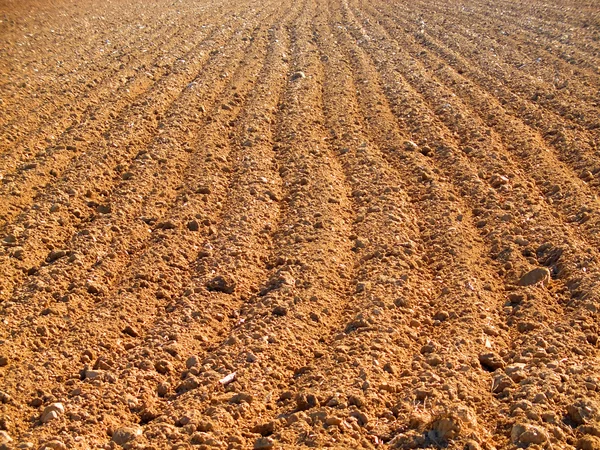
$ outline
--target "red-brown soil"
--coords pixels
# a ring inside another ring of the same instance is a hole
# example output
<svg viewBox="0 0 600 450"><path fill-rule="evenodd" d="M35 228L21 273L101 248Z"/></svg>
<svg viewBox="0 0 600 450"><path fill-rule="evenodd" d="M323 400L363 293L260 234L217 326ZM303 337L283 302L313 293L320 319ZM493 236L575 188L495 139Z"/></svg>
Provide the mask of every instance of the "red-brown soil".
<svg viewBox="0 0 600 450"><path fill-rule="evenodd" d="M280 449L307 448L600 449L600 5L588 0L543 1L256 0L0 0L0 449Z"/></svg>

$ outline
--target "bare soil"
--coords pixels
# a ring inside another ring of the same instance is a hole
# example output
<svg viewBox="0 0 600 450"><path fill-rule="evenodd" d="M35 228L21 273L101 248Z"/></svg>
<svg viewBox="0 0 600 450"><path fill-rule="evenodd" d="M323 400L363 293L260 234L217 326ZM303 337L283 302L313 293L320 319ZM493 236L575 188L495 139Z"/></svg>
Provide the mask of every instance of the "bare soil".
<svg viewBox="0 0 600 450"><path fill-rule="evenodd" d="M595 0L527 1L273 0L0 0L0 449L278 449L307 448L600 449L600 6Z"/></svg>

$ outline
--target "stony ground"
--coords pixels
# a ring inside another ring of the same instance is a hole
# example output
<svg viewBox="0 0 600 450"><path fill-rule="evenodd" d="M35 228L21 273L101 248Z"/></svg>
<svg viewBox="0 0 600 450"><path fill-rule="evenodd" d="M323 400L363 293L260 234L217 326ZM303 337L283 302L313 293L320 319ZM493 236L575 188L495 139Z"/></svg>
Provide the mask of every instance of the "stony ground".
<svg viewBox="0 0 600 450"><path fill-rule="evenodd" d="M1 449L270 449L307 448L600 449L600 16L599 3L586 0L485 1L381 0L1 0L0 5L0 443Z"/></svg>

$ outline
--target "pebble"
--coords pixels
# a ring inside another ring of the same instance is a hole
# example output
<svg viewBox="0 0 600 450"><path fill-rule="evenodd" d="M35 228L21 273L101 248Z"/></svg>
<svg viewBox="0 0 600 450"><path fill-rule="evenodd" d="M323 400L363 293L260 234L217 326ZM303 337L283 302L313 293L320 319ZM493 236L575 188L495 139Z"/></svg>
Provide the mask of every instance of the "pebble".
<svg viewBox="0 0 600 450"><path fill-rule="evenodd" d="M296 80L306 78L306 76L304 72L301 71L297 71L299 72L295 72L291 77L292 82L293 81Z"/></svg>
<svg viewBox="0 0 600 450"><path fill-rule="evenodd" d="M159 383L157 387L157 393L160 397L164 397L167 396L170 390L170 386L168 383L164 382L160 383Z"/></svg>
<svg viewBox="0 0 600 450"><path fill-rule="evenodd" d="M158 373L163 374L167 374L173 371L173 367L171 363L169 361L165 360L160 360L155 363L155 369Z"/></svg>
<svg viewBox="0 0 600 450"><path fill-rule="evenodd" d="M537 284L541 282L546 282L550 280L550 273L548 269L544 267L538 267L528 272L521 277L518 284L521 286L529 286Z"/></svg>
<svg viewBox="0 0 600 450"><path fill-rule="evenodd" d="M579 450L600 450L600 437L595 436L591 435L585 435L578 440L575 447Z"/></svg>
<svg viewBox="0 0 600 450"><path fill-rule="evenodd" d="M128 443L133 441L142 434L142 429L139 427L122 427L113 432L112 439L117 445L124 446Z"/></svg>
<svg viewBox="0 0 600 450"><path fill-rule="evenodd" d="M270 449L274 447L274 440L268 437L259 437L255 442L253 447L255 450Z"/></svg>
<svg viewBox="0 0 600 450"><path fill-rule="evenodd" d="M526 424L514 424L511 430L511 439L514 444L528 445L534 444L538 445L542 444L548 440L548 436L544 429L537 426Z"/></svg>
<svg viewBox="0 0 600 450"><path fill-rule="evenodd" d="M414 141L408 140L404 142L404 149L408 151L414 151L418 150L418 146Z"/></svg>
<svg viewBox="0 0 600 450"><path fill-rule="evenodd" d="M200 361L198 357L199 356L193 355L186 360L186 368L189 369L190 369L199 365Z"/></svg>
<svg viewBox="0 0 600 450"><path fill-rule="evenodd" d="M479 355L479 361L483 368L487 370L493 371L497 369L504 368L505 364L501 357L497 354L493 352L486 352L488 353L483 353Z"/></svg>
<svg viewBox="0 0 600 450"><path fill-rule="evenodd" d="M3 391L0 391L0 403L5 404L10 403L12 399L10 395L7 393Z"/></svg>
<svg viewBox="0 0 600 450"><path fill-rule="evenodd" d="M273 315L278 316L286 316L288 313L288 311L286 307L284 306L278 305L280 306L276 306L273 310Z"/></svg>
<svg viewBox="0 0 600 450"><path fill-rule="evenodd" d="M123 333L128 335L132 337L138 337L139 335L138 331L136 329L129 325L128 325L123 329Z"/></svg>
<svg viewBox="0 0 600 450"><path fill-rule="evenodd" d="M8 365L8 358L6 356L2 355L0 355L0 367L3 367Z"/></svg>
<svg viewBox="0 0 600 450"><path fill-rule="evenodd" d="M230 277L226 275L218 275L213 278L206 283L206 286L209 291L222 292L227 294L231 294L235 291L236 285L235 281Z"/></svg>
<svg viewBox="0 0 600 450"><path fill-rule="evenodd" d="M46 442L39 448L42 450L67 450L67 446L61 441L57 439Z"/></svg>
<svg viewBox="0 0 600 450"><path fill-rule="evenodd" d="M42 423L47 423L57 418L64 413L65 409L62 403L57 402L51 404L45 408L41 416Z"/></svg>
<svg viewBox="0 0 600 450"><path fill-rule="evenodd" d="M600 419L600 408L596 404L589 400L585 399L580 399L573 404L569 405L567 409L568 416L575 424L580 425L588 423Z"/></svg>
<svg viewBox="0 0 600 450"><path fill-rule="evenodd" d="M0 444L10 444L13 440L7 432L2 430L1 432L0 430Z"/></svg>
<svg viewBox="0 0 600 450"><path fill-rule="evenodd" d="M187 227L189 231L198 231L199 229L199 225L198 221L194 220L188 222Z"/></svg>

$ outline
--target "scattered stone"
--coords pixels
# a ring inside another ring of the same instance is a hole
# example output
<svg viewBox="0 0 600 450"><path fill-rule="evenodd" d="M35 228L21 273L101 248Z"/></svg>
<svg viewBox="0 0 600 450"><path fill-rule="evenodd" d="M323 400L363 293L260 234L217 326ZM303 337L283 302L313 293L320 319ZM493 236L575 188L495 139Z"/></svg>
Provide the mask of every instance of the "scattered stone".
<svg viewBox="0 0 600 450"><path fill-rule="evenodd" d="M586 424L596 420L600 420L600 409L597 404L587 399L579 399L575 403L568 406L567 410L569 417L575 424L580 425Z"/></svg>
<svg viewBox="0 0 600 450"><path fill-rule="evenodd" d="M535 285L539 283L547 283L550 279L550 273L548 269L544 267L538 267L523 275L519 281L519 286L530 286Z"/></svg>
<svg viewBox="0 0 600 450"><path fill-rule="evenodd" d="M123 447L127 444L133 441L142 434L142 429L139 427L122 427L113 432L112 438L111 440L118 445Z"/></svg>
<svg viewBox="0 0 600 450"><path fill-rule="evenodd" d="M157 389L157 393L159 397L166 397L168 394L170 390L170 386L169 384L165 382L162 382L158 384Z"/></svg>
<svg viewBox="0 0 600 450"><path fill-rule="evenodd" d="M199 225L198 221L194 220L188 222L187 227L189 231L194 231L194 232L199 230Z"/></svg>
<svg viewBox="0 0 600 450"><path fill-rule="evenodd" d="M186 361L186 368L189 369L190 369L199 365L200 363L199 357L195 355L191 355Z"/></svg>
<svg viewBox="0 0 600 450"><path fill-rule="evenodd" d="M544 429L538 426L526 424L514 424L511 430L511 439L514 444L527 446L532 444L539 445L548 441L548 436Z"/></svg>
<svg viewBox="0 0 600 450"><path fill-rule="evenodd" d="M239 404L243 402L250 404L253 400L253 397L249 394L245 393L241 392L243 393L238 393L231 397L230 402L231 403L235 404Z"/></svg>
<svg viewBox="0 0 600 450"><path fill-rule="evenodd" d="M292 74L291 79L293 81L300 79L306 78L305 72L299 71Z"/></svg>
<svg viewBox="0 0 600 450"><path fill-rule="evenodd" d="M47 258L47 262L51 263L65 256L66 256L66 251L62 250L54 250L52 251L51 251Z"/></svg>
<svg viewBox="0 0 600 450"><path fill-rule="evenodd" d="M11 396L7 393L3 391L0 391L0 403L5 404L10 403L12 400Z"/></svg>
<svg viewBox="0 0 600 450"><path fill-rule="evenodd" d="M157 229L167 230L172 229L176 229L177 227L176 223L170 220L166 220L168 221L164 221L157 224Z"/></svg>
<svg viewBox="0 0 600 450"><path fill-rule="evenodd" d="M434 317L433 315L434 320L438 320L438 321L442 322L448 319L449 317L449 313L446 311L442 310L435 313Z"/></svg>
<svg viewBox="0 0 600 450"><path fill-rule="evenodd" d="M297 411L303 411L311 409L319 406L319 402L314 394L298 393L296 396L296 407Z"/></svg>
<svg viewBox="0 0 600 450"><path fill-rule="evenodd" d="M158 373L163 374L167 374L173 371L173 367L171 363L169 361L165 360L160 360L155 363L155 369Z"/></svg>
<svg viewBox="0 0 600 450"><path fill-rule="evenodd" d="M600 437L592 435L584 435L577 441L576 446L576 450L600 450Z"/></svg>
<svg viewBox="0 0 600 450"><path fill-rule="evenodd" d="M109 205L99 205L96 207L96 211L101 214L110 214L112 210L111 206Z"/></svg>
<svg viewBox="0 0 600 450"><path fill-rule="evenodd" d="M514 383L510 377L505 374L501 372L497 372L493 377L492 392L498 394L503 392L507 388L511 387Z"/></svg>
<svg viewBox="0 0 600 450"><path fill-rule="evenodd" d="M505 364L501 357L497 354L493 352L489 352L487 353L483 353L479 355L479 361L481 365L485 370L492 371L503 368Z"/></svg>
<svg viewBox="0 0 600 450"><path fill-rule="evenodd" d="M418 146L414 141L408 140L406 141L404 141L403 146L404 144L404 149L407 151L417 151L419 147Z"/></svg>
<svg viewBox="0 0 600 450"><path fill-rule="evenodd" d="M507 177L499 174L495 174L491 177L490 181L490 185L494 188L497 189L508 184L509 180Z"/></svg>
<svg viewBox="0 0 600 450"><path fill-rule="evenodd" d="M14 235L10 234L6 236L5 236L3 240L3 243L8 244L15 244L17 241L16 237Z"/></svg>
<svg viewBox="0 0 600 450"><path fill-rule="evenodd" d="M235 291L236 285L235 281L229 276L225 275L218 275L207 282L206 286L209 291L222 292L227 294L231 294Z"/></svg>
<svg viewBox="0 0 600 450"><path fill-rule="evenodd" d="M6 356L2 355L0 355L0 367L3 367L8 365L8 358Z"/></svg>
<svg viewBox="0 0 600 450"><path fill-rule="evenodd" d="M122 331L123 333L135 338L136 337L140 336L139 335L138 331L136 329L129 325L127 325Z"/></svg>
<svg viewBox="0 0 600 450"><path fill-rule="evenodd" d="M278 316L286 316L288 313L288 311L286 307L284 306L278 305L280 306L276 306L273 310L273 315Z"/></svg>
<svg viewBox="0 0 600 450"><path fill-rule="evenodd" d="M57 439L46 442L39 448L42 450L67 450L67 446L61 441Z"/></svg>
<svg viewBox="0 0 600 450"><path fill-rule="evenodd" d="M272 449L274 446L274 442L272 438L266 437L265 438L264 436L257 439L254 444L254 449L257 450Z"/></svg>
<svg viewBox="0 0 600 450"><path fill-rule="evenodd" d="M84 378L87 379L102 379L104 375L104 371L102 370L85 370L84 373Z"/></svg>
<svg viewBox="0 0 600 450"><path fill-rule="evenodd" d="M524 369L527 366L523 363L515 363L510 365L505 368L505 373L511 378L513 382L518 383L527 377Z"/></svg>
<svg viewBox="0 0 600 450"><path fill-rule="evenodd" d="M1 432L0 430L0 444L9 444L14 441L13 440L7 432L2 430Z"/></svg>
<svg viewBox="0 0 600 450"><path fill-rule="evenodd" d="M65 409L62 403L57 402L51 404L45 408L41 416L41 423L47 423L59 417L64 414Z"/></svg>
<svg viewBox="0 0 600 450"><path fill-rule="evenodd" d="M326 418L325 423L326 425L331 426L338 426L342 423L342 419L338 417L334 416L330 416Z"/></svg>
<svg viewBox="0 0 600 450"><path fill-rule="evenodd" d="M388 362L383 366L383 370L388 373L393 375L397 373L397 371L396 367L392 364Z"/></svg>

